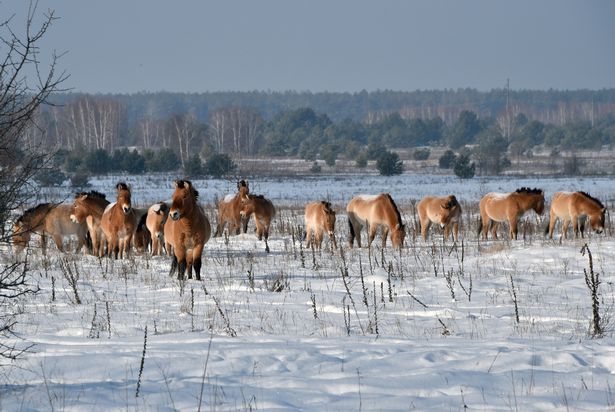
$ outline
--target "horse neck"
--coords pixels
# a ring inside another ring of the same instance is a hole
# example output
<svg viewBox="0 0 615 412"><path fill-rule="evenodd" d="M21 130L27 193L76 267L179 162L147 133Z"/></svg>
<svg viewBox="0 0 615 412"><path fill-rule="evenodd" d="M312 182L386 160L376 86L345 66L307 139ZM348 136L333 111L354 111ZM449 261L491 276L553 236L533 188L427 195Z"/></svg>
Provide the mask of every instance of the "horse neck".
<svg viewBox="0 0 615 412"><path fill-rule="evenodd" d="M602 208L602 207L593 200L582 195L582 199L579 203L578 208L579 208L581 212L588 213L599 213Z"/></svg>
<svg viewBox="0 0 615 412"><path fill-rule="evenodd" d="M515 199L517 204L518 204L521 211L526 211L533 208L540 199L540 195L536 194L518 193L513 193L512 195Z"/></svg>
<svg viewBox="0 0 615 412"><path fill-rule="evenodd" d="M86 207L88 211L94 218L99 219L101 218L105 209L109 204L109 202L103 199L98 200L94 199L85 202Z"/></svg>
<svg viewBox="0 0 615 412"><path fill-rule="evenodd" d="M401 226L402 222L401 221L401 216L396 206L391 199L386 196L386 202L388 206L385 210L387 211L386 216L386 220L388 225L391 230L397 227L397 225Z"/></svg>

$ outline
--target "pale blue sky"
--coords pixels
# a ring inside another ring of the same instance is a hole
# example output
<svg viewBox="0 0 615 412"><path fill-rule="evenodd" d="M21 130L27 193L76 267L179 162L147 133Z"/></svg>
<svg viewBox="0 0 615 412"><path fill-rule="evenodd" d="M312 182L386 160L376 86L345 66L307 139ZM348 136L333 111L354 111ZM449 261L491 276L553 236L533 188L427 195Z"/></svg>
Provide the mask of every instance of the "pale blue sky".
<svg viewBox="0 0 615 412"><path fill-rule="evenodd" d="M269 90L352 91L386 89L405 90L470 87L484 90L503 87L509 77L512 89L595 89L615 87L615 1L526 0L504 1L492 0L470 1L444 0L414 1L388 0L324 0L298 1L288 0L198 1L124 0L85 1L81 0L40 0L39 9L53 8L59 18L46 36L44 46L67 52L59 64L72 75L66 85L77 91L95 92L178 91L184 92ZM0 17L17 13L13 25L20 23L27 5L25 0L0 0Z"/></svg>

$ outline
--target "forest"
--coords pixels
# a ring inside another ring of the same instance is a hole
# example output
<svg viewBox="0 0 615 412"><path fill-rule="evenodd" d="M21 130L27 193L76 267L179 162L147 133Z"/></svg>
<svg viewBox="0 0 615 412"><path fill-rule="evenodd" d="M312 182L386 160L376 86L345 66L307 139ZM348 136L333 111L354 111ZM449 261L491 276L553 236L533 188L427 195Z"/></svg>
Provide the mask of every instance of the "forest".
<svg viewBox="0 0 615 412"><path fill-rule="evenodd" d="M615 89L564 91L510 91L498 88L484 93L473 89L403 92L387 91L350 93L270 92L228 92L189 94L160 92L128 95L96 95L61 93L52 96L53 104L40 110L37 125L26 135L31 143L58 153L53 168L70 173L103 173L107 171L138 173L153 170L188 170L196 174L211 174L231 168L233 161L248 157L294 157L310 161L321 159L331 166L339 158L356 161L357 168L391 150L430 147L444 147L475 161L481 173L498 174L510 164L510 158L531 155L535 147L547 148L556 156L560 151L595 150L612 147L615 142ZM420 159L420 150L414 153Z"/></svg>

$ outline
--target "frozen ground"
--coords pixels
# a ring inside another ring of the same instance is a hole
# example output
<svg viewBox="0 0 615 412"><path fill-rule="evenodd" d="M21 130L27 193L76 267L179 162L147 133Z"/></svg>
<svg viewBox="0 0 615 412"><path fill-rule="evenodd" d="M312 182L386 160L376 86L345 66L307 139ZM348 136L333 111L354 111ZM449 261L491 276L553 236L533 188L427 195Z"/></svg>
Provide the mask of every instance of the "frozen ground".
<svg viewBox="0 0 615 412"><path fill-rule="evenodd" d="M615 305L615 238L593 235L586 239L593 255L595 272L600 273L600 312L606 322L606 335L599 339L590 338L591 300L583 275L589 260L579 252L584 241L546 241L540 232L518 241L477 242L473 229L464 232L463 247L444 246L439 232L430 243L410 239L400 255L389 250L343 249L345 254L304 250L293 229L302 222L297 211L280 206L268 254L252 234L213 239L205 247L204 282L168 278L169 258L138 256L121 262L74 254L41 256L34 242L29 260L29 282L41 290L17 305L19 345L35 344L22 361L3 367L0 410L198 410L263 410L559 410L607 410L615 408L615 349L610 319ZM340 210L351 194L388 191L403 203L428 193L454 193L469 202L488 190L509 191L521 186L542 187L549 191L584 189L608 202L613 201L615 189L607 179L563 180L493 180L461 182L453 178L404 176L396 178L336 179L250 182L254 192L265 193L279 203L293 204L328 196ZM173 180L153 177L131 180L138 200L144 203L169 197ZM234 189L231 181L194 182L207 202ZM116 178L96 181L96 188L111 196ZM339 212L338 237L346 239L345 216ZM79 277L76 288L81 304L69 284L70 272ZM138 398L137 389L147 327L147 338ZM14 259L8 249L0 251L4 264ZM516 321L515 295L519 317Z"/></svg>

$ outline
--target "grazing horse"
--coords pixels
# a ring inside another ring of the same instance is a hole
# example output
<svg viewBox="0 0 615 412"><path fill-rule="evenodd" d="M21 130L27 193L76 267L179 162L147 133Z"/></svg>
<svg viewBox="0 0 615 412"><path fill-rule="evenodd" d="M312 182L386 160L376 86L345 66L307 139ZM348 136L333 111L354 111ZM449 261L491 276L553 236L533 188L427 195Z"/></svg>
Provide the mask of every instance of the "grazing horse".
<svg viewBox="0 0 615 412"><path fill-rule="evenodd" d="M138 217L131 203L131 192L129 187L124 183L121 182L116 185L117 193L117 197L116 202L109 204L103 213L101 220L101 226L107 240L108 253L116 258L122 258L127 257L130 250L131 242L137 227Z"/></svg>
<svg viewBox="0 0 615 412"><path fill-rule="evenodd" d="M240 214L242 197L248 196L249 190L248 181L242 180L237 183L238 193L234 195L228 195L218 202L218 222L214 237L221 236L227 223L229 223L229 233L239 234L241 229L245 234L247 231L248 219L242 219Z"/></svg>
<svg viewBox="0 0 615 412"><path fill-rule="evenodd" d="M101 225L102 216L105 209L109 204L104 194L94 191L77 193L73 205L73 211L70 217L73 222L81 224L85 222L89 232L92 243L92 252L95 256L102 257L105 252L105 237Z"/></svg>
<svg viewBox="0 0 615 412"><path fill-rule="evenodd" d="M324 201L312 202L306 205L304 217L305 221L307 245L308 249L312 245L314 245L316 249L321 249L324 233L326 231L332 243L333 248L337 250L337 245L334 233L335 227L336 213L331 207L331 203Z"/></svg>
<svg viewBox="0 0 615 412"><path fill-rule="evenodd" d="M372 242L375 237L378 227L382 225L382 244L385 248L388 233L391 232L391 241L394 248L402 248L405 235L405 228L398 208L391 196L387 193L376 195L360 195L353 198L348 204L346 208L350 232L349 245L352 249L355 238L357 242L358 247L361 247L361 237L360 232L363 227L367 225L368 237L368 247L371 247Z"/></svg>
<svg viewBox="0 0 615 412"><path fill-rule="evenodd" d="M76 252L79 252L82 248L87 243L86 238L87 229L86 225L72 222L70 218L72 209L72 205L68 204L63 204L43 203L33 208L26 210L23 215L18 218L14 224L13 240L14 244L14 249L16 253L20 252L27 246L33 232L41 235L41 245L44 253L46 253L46 236L50 235L53 239L59 251L64 252L63 241L65 237L76 236L78 241Z"/></svg>
<svg viewBox="0 0 615 412"><path fill-rule="evenodd" d="M444 241L447 241L451 227L453 228L453 238L456 243L458 240L458 232L462 214L461 206L454 195L442 197L425 196L418 204L417 207L422 237L425 242L428 236L428 230L432 223L437 224L444 228Z"/></svg>
<svg viewBox="0 0 615 412"><path fill-rule="evenodd" d="M170 276L177 270L179 280L183 279L186 269L188 269L188 278L192 279L192 268L194 268L196 280L201 280L200 274L202 262L201 258L203 249L211 234L211 226L201 207L197 204L198 192L189 180L176 180L175 185L175 190L172 197L172 202L169 212L169 218L164 226L164 236L168 252L173 254Z"/></svg>
<svg viewBox="0 0 615 412"><path fill-rule="evenodd" d="M169 210L169 206L164 202L160 202L151 206L148 210L145 224L151 236L151 251L152 255L162 255L164 244L164 226L168 216Z"/></svg>
<svg viewBox="0 0 615 412"><path fill-rule="evenodd" d="M543 189L532 189L524 187L510 193L489 193L482 197L479 204L480 212L480 219L478 233L483 233L483 238L487 240L487 233L491 227L493 239L497 239L497 227L499 222L508 221L510 238L516 240L518 233L518 220L528 211L533 209L538 215L543 215L545 202Z"/></svg>
<svg viewBox="0 0 615 412"><path fill-rule="evenodd" d="M276 212L275 208L271 201L260 195L245 194L247 195L242 195L240 215L247 221L252 214L254 217L257 235L259 240L264 240L266 246L265 250L268 254L270 250L268 244L268 240L270 225L272 220L275 216Z"/></svg>
<svg viewBox="0 0 615 412"><path fill-rule="evenodd" d="M563 220L561 237L566 238L569 224L572 220L573 231L576 238L579 234L579 221L583 222L580 231L583 238L583 224L587 218L593 230L600 235L604 230L606 209L601 201L584 192L556 192L553 196L551 203L549 225L545 231L545 235L548 230L548 237L553 239L553 232L555 224L558 218Z"/></svg>

